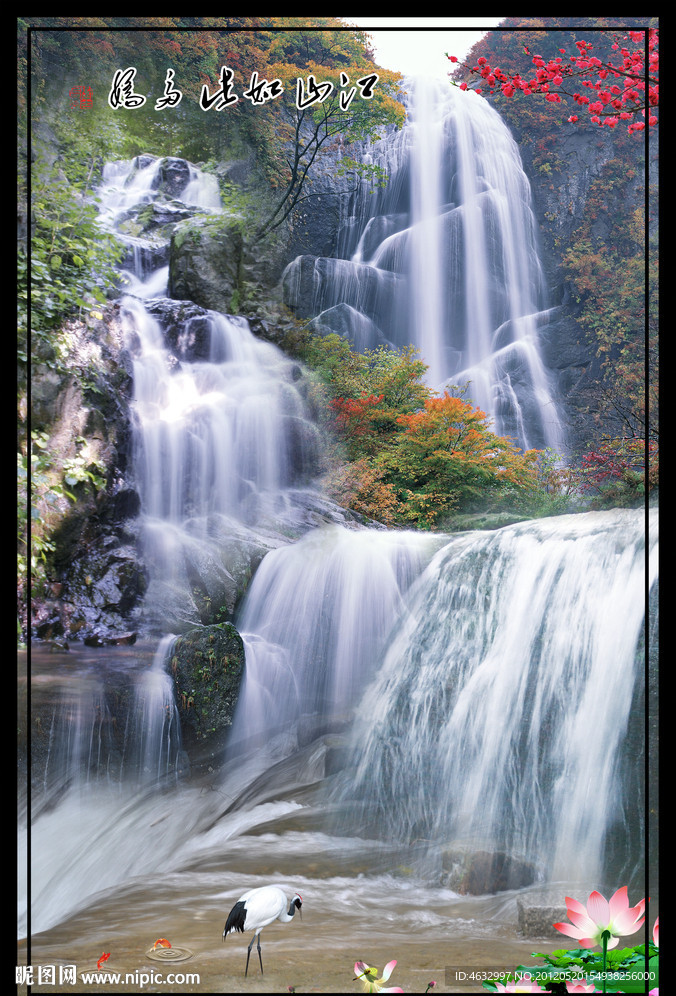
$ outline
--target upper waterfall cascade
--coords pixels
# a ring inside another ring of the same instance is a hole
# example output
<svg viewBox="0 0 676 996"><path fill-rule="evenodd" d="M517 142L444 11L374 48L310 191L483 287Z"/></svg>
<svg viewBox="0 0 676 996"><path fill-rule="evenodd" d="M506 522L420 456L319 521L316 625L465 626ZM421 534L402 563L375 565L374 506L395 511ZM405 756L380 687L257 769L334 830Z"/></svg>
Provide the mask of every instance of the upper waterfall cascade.
<svg viewBox="0 0 676 996"><path fill-rule="evenodd" d="M527 180L517 146L500 115L484 100L439 82L420 79L410 88L407 125L367 148L366 159L386 172L388 180L383 189L364 183L345 211L339 259L299 256L285 272L286 301L305 317L315 317L318 327L347 335L358 350L383 345L416 346L428 367L428 381L435 390L468 385L467 397L493 418L498 434L512 436L522 449L549 447L563 453L565 440L549 373L542 363L537 332L547 324L549 313Z"/></svg>

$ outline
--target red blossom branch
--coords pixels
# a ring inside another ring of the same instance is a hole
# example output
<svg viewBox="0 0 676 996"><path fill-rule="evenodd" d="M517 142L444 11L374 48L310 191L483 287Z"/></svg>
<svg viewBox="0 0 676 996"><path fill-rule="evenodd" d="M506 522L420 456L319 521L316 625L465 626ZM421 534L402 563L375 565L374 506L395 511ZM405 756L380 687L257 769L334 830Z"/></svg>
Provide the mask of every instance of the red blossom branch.
<svg viewBox="0 0 676 996"><path fill-rule="evenodd" d="M566 56L566 49L559 49L560 55L547 61L537 54L531 58L536 71L528 79L518 73L505 72L498 67L492 67L482 55L473 67L445 53L450 61L459 65L485 82L491 94L498 89L508 99L518 92L543 94L549 102L561 103L562 95L572 98L581 108L587 110L593 123L613 128L621 121L628 121L628 132L644 131L645 121L637 120L638 116L647 117L650 127L658 123L656 111L659 103L659 73L658 30L650 29L646 31L630 31L613 43L612 49L618 53L617 62L605 62L592 54L593 46L591 42L577 41L578 55ZM579 82L579 86L593 91L592 97L569 88L571 83ZM464 91L468 88L468 83L450 81ZM574 113L566 119L572 123L579 121ZM482 93L482 88L476 87L473 92ZM525 54L532 55L528 48L524 46ZM634 49L622 42L630 42ZM646 39L648 56L646 65Z"/></svg>

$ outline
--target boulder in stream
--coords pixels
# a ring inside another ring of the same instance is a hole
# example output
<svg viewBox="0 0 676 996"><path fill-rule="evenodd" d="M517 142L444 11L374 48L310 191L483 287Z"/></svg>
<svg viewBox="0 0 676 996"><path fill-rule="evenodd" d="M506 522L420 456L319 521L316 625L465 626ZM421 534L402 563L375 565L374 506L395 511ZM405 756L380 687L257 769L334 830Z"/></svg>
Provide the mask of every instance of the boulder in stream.
<svg viewBox="0 0 676 996"><path fill-rule="evenodd" d="M195 627L177 638L172 650L169 669L173 679L176 699L181 719L182 743L188 755L192 772L208 771L220 756L231 725L244 672L244 648L241 636L231 622L201 627Z"/></svg>

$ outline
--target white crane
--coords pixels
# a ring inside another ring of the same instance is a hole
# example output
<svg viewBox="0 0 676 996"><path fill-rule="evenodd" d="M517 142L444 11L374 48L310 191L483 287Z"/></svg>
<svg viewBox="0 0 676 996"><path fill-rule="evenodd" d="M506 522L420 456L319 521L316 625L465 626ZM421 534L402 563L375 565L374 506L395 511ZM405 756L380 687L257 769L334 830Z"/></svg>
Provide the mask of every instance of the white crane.
<svg viewBox="0 0 676 996"><path fill-rule="evenodd" d="M265 886L253 889L243 894L228 915L223 932L224 942L228 933L235 931L245 932L252 929L254 933L248 948L245 975L247 975L251 950L256 939L262 975L263 971L261 952L260 935L263 928L277 919L283 923L291 922L297 908L300 912L302 904L302 897L296 893L289 903L283 890L276 886Z"/></svg>

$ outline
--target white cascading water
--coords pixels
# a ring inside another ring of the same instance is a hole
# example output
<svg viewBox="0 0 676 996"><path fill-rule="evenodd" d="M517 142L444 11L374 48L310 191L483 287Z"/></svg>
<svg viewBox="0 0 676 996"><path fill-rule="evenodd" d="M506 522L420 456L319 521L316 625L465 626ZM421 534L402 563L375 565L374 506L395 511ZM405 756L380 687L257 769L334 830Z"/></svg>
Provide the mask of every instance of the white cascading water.
<svg viewBox="0 0 676 996"><path fill-rule="evenodd" d="M170 654L175 639L171 634L161 639L151 664L136 687L135 703L130 722L129 737L134 746L132 759L138 770L137 778L141 784L153 786L166 784L176 779L181 743L180 717L175 698L172 679L165 670L165 663ZM123 764L120 776L124 781L128 776Z"/></svg>
<svg viewBox="0 0 676 996"><path fill-rule="evenodd" d="M412 341L418 348L428 367L427 375L431 385L440 385L448 374L444 360L444 311L441 291L445 261L442 242L443 230L441 219L443 204L442 187L443 165L443 118L439 119L435 100L424 97L414 102L414 115L411 125L413 132L410 155L411 181L411 236L408 267L410 274L411 293L410 297ZM415 87L430 90L430 84L421 79Z"/></svg>
<svg viewBox="0 0 676 996"><path fill-rule="evenodd" d="M214 602L232 582L220 547L235 535L247 542L260 519L272 508L276 519L270 528L261 528L264 546L287 541L280 535L269 541L269 532L289 527L291 512L285 520L285 498L293 487L308 480L317 464L318 432L310 418L298 382L299 367L275 346L253 336L245 319L193 307L190 317L180 315L181 304L165 299L168 267L161 265L147 273L125 272L128 294L121 299L121 321L133 364L134 468L142 504L141 541L150 576L147 603L161 621L172 620L178 625L199 622L193 589L196 582ZM141 161L140 168L132 162L106 167L100 196L103 224L114 229L138 205L152 204L158 197L158 181L162 160ZM169 206L188 205L199 211L217 211L215 178L190 165L186 189ZM148 252L148 239L126 237L137 253ZM170 342L166 322L181 329Z"/></svg>
<svg viewBox="0 0 676 996"><path fill-rule="evenodd" d="M254 578L237 621L245 643L247 664L245 679L233 726L232 743L287 726L305 714L348 717L383 650L384 641L397 620L405 613L405 593L444 538L423 533L370 530L353 531L337 525L311 532L293 545L272 551L265 557Z"/></svg>
<svg viewBox="0 0 676 996"><path fill-rule="evenodd" d="M527 178L524 174L517 145L497 112L482 98L432 80L419 79L409 90L407 125L368 148L368 160L383 169L390 179L384 191L365 184L344 222L346 260L300 257L288 266L285 277L288 302L352 339L360 347L390 343L397 347L415 344L428 367L428 381L436 390L468 384L467 397L494 418L496 432L513 437L523 449L547 446L564 453L565 442L551 382L538 350L538 330L548 322L548 311Z"/></svg>
<svg viewBox="0 0 676 996"><path fill-rule="evenodd" d="M177 761L181 743L180 720L174 697L172 683L163 667L173 638L165 637L160 643L149 665L129 670L122 682L118 675L99 670L92 666L79 672L76 681L63 676L63 687L56 690L44 766L44 796L40 805L65 792L72 792L80 799L98 785L112 786L123 780L136 788L164 785L175 778ZM123 728L114 716L113 702L121 685L126 685L124 694L128 701Z"/></svg>
<svg viewBox="0 0 676 996"><path fill-rule="evenodd" d="M204 173L191 165L189 182L181 194L181 199L184 203L198 207L203 211L217 211L221 209L221 200L217 177L212 174Z"/></svg>
<svg viewBox="0 0 676 996"><path fill-rule="evenodd" d="M366 816L399 840L423 839L517 854L531 861L545 879L600 880L604 869L604 846L609 828L619 822L627 839L636 832L638 800L625 795L626 766L640 762L621 753L644 673L637 653L645 621L645 594L656 578L657 515L651 516L649 568L646 563L646 524L643 512L620 510L546 519L506 527L494 533L474 532L455 537L439 552L415 586L407 611L390 641L378 674L361 701L355 723L360 735L345 795L364 798Z"/></svg>
<svg viewBox="0 0 676 996"><path fill-rule="evenodd" d="M295 471L293 450L302 446L294 430L302 421L311 440L315 434L307 421L306 407L293 381L294 364L275 347L252 336L246 321L211 312L199 320L207 326L208 351L204 357L181 360L177 370L168 363L168 349L159 322L152 318L138 298L124 300L123 315L128 335L137 332L140 345L134 364L134 408L138 429L138 451L135 461L144 508L150 517L177 523L213 512L241 516L243 505L256 493L280 490L292 483ZM191 338L190 322L186 322L184 336Z"/></svg>

